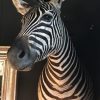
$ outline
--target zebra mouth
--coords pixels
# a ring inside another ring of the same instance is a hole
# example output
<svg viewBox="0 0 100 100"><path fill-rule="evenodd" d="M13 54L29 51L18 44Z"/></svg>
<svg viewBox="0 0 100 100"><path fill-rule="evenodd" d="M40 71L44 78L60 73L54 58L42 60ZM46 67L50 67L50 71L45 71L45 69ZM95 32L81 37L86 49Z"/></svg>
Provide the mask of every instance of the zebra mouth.
<svg viewBox="0 0 100 100"><path fill-rule="evenodd" d="M31 71L32 67L33 64L31 64L24 67L20 68L17 67L17 70L20 71Z"/></svg>
<svg viewBox="0 0 100 100"><path fill-rule="evenodd" d="M32 67L29 66L27 67L16 69L19 71L31 71Z"/></svg>
<svg viewBox="0 0 100 100"><path fill-rule="evenodd" d="M26 67L22 69L19 69L19 71L31 71L32 68L28 67Z"/></svg>

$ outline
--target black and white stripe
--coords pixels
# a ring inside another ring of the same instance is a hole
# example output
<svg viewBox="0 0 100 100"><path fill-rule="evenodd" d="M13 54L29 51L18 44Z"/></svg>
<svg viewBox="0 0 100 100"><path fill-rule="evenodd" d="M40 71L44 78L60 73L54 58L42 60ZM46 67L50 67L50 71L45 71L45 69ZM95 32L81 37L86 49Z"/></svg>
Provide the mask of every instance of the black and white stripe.
<svg viewBox="0 0 100 100"><path fill-rule="evenodd" d="M39 79L38 88L38 96L39 100L94 100L93 89L91 81L84 69L81 66L77 56L76 52L69 36L67 30L64 25L61 19L60 14L60 10L55 7L52 3L44 2L42 4L42 1L40 5L40 3L29 11L23 18L22 21L22 29L20 33L17 37L18 38L20 38L26 36L28 37L28 46L30 50L31 53L31 55L34 49L36 51L38 56L37 57L35 60L35 62L37 62L46 58L48 59L47 63L42 72Z"/></svg>

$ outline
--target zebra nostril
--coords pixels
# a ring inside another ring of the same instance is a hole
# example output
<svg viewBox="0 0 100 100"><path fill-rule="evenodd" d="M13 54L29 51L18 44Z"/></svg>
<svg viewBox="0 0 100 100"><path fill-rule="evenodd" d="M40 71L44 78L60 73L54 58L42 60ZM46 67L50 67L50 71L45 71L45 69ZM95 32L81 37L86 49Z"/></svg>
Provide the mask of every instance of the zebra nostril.
<svg viewBox="0 0 100 100"><path fill-rule="evenodd" d="M25 55L25 51L23 50L22 49L18 55L18 58L23 59Z"/></svg>

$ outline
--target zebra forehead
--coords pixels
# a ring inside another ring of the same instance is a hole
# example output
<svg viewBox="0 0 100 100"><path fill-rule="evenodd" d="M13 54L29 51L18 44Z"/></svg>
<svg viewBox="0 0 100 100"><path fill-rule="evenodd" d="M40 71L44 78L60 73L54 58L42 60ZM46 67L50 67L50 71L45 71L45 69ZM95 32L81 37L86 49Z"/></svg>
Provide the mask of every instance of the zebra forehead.
<svg viewBox="0 0 100 100"><path fill-rule="evenodd" d="M50 3L47 3L47 2L43 4L39 4L33 7L23 16L21 22L23 23L26 19L27 21L30 16L32 18L36 16L34 15L40 15L38 17L40 17L45 13L51 14L49 13L56 14L54 13L58 12L56 8ZM59 12L60 12L60 11L59 10ZM42 14L40 14L40 13L41 13ZM31 19L30 18L30 20L31 20Z"/></svg>
<svg viewBox="0 0 100 100"><path fill-rule="evenodd" d="M27 15L31 13L29 12L35 13L39 10L41 10L43 14L44 13L47 11L54 11L55 9L54 5L53 4L48 2L43 2L45 3L40 4L42 3L39 3L35 5L33 5L35 6L31 8L24 16L28 16Z"/></svg>

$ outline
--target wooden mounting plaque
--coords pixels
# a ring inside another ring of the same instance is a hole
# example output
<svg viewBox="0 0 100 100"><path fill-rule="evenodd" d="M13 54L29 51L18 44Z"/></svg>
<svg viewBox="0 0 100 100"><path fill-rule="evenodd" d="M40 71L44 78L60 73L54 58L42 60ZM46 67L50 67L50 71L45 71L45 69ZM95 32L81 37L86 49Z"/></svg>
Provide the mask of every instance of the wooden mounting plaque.
<svg viewBox="0 0 100 100"><path fill-rule="evenodd" d="M9 48L9 46L0 46L0 76L2 76L2 80L1 93L1 99L0 100L16 100L16 83L17 75L17 71L11 68L11 66L8 61L7 58L7 52Z"/></svg>

